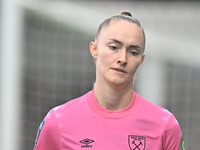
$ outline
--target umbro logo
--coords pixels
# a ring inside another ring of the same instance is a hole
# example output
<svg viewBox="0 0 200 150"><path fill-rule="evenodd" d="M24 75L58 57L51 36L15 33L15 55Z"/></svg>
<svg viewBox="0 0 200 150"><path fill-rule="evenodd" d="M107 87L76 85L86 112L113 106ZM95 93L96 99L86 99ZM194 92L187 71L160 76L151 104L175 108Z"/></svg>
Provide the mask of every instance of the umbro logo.
<svg viewBox="0 0 200 150"><path fill-rule="evenodd" d="M91 149L92 145L89 145L95 141L87 138L78 142L81 142L79 143L85 144L80 147L83 148L89 148L90 147Z"/></svg>

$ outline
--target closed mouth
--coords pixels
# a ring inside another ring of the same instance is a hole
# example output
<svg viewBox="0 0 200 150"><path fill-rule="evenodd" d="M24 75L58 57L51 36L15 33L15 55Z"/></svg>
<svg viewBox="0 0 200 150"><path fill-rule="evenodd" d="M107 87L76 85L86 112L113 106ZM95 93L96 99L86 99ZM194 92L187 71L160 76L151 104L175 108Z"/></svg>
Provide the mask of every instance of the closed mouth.
<svg viewBox="0 0 200 150"><path fill-rule="evenodd" d="M119 71L117 72L127 73L125 70L118 68L111 68L114 70Z"/></svg>

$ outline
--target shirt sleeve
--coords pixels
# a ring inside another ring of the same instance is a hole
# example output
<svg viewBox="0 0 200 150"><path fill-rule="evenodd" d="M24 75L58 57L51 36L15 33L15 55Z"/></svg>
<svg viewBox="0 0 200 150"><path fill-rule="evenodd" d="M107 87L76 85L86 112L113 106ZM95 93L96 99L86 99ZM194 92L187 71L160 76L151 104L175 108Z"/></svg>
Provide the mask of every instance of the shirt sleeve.
<svg viewBox="0 0 200 150"><path fill-rule="evenodd" d="M58 125L58 121L56 117L53 108L47 115L42 122L39 127L35 143L34 150L60 150L60 133Z"/></svg>
<svg viewBox="0 0 200 150"><path fill-rule="evenodd" d="M162 149L167 150L182 150L181 146L181 142L182 134L181 129L178 122L175 117L171 114L171 115L168 119L168 123L166 125L163 137L163 142L164 148Z"/></svg>

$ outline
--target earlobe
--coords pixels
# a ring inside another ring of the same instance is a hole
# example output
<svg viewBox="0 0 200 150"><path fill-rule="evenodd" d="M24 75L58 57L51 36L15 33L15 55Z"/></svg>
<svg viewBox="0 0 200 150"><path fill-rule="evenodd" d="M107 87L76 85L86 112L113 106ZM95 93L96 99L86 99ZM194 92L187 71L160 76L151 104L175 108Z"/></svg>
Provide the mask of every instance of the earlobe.
<svg viewBox="0 0 200 150"><path fill-rule="evenodd" d="M92 42L94 41L90 42L90 47L89 45L91 56L92 54L93 58L97 59L97 53L98 55L97 50L96 42Z"/></svg>

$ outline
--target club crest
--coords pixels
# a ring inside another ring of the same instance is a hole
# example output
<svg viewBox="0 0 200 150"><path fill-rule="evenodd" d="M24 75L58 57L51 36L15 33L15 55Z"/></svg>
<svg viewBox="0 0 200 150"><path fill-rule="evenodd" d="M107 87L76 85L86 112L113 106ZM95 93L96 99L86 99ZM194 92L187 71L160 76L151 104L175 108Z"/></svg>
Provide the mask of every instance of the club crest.
<svg viewBox="0 0 200 150"><path fill-rule="evenodd" d="M146 138L142 136L133 135L129 135L128 140L129 146L131 150L145 150Z"/></svg>

